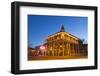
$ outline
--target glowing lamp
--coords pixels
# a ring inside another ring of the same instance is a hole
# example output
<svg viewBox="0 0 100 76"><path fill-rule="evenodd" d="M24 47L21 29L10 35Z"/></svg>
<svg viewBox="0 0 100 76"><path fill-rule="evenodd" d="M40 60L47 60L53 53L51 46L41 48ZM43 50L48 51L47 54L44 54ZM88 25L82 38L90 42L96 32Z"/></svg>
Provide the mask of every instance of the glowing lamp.
<svg viewBox="0 0 100 76"><path fill-rule="evenodd" d="M40 46L40 50L45 50L45 46Z"/></svg>

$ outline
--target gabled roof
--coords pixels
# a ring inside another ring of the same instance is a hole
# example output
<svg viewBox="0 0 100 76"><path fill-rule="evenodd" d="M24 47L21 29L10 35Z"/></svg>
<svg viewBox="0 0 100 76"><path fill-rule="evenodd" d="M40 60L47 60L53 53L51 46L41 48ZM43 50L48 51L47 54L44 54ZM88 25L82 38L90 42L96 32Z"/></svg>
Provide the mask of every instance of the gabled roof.
<svg viewBox="0 0 100 76"><path fill-rule="evenodd" d="M78 39L81 39L65 31L65 29L63 25L61 25L61 27L60 31L57 32L48 36L49 37L55 34L62 32L68 33L70 35Z"/></svg>

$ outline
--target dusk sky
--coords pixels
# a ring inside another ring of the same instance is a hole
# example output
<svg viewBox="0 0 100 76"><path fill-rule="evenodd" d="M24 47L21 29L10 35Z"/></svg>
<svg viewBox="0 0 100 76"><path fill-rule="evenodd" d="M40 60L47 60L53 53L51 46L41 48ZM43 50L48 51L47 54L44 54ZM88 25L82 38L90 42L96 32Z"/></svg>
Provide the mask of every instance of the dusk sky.
<svg viewBox="0 0 100 76"><path fill-rule="evenodd" d="M46 37L50 35L59 31L60 31L61 24L63 24L65 28L65 31L81 39L85 39L87 42L88 36L88 27L87 29L88 25L88 19L87 17L71 16L53 16L47 15L49 16L45 15L28 15L28 44L32 46L32 47L43 44Z"/></svg>

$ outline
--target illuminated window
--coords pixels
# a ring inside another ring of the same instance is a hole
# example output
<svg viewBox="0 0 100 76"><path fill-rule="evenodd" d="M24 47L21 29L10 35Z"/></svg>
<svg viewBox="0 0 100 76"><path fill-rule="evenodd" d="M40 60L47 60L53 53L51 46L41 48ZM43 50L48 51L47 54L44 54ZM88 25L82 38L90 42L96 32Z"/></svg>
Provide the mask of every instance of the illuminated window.
<svg viewBox="0 0 100 76"><path fill-rule="evenodd" d="M66 34L64 36L65 38L68 37Z"/></svg>
<svg viewBox="0 0 100 76"><path fill-rule="evenodd" d="M57 35L53 38L57 39Z"/></svg>
<svg viewBox="0 0 100 76"><path fill-rule="evenodd" d="M61 37L60 33L59 35L58 35L60 39Z"/></svg>

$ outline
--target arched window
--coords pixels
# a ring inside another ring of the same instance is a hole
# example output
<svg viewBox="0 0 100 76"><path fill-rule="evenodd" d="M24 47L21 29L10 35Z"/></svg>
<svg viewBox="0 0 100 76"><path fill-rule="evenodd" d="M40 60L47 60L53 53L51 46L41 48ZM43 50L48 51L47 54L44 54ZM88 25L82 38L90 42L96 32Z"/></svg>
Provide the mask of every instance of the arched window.
<svg viewBox="0 0 100 76"><path fill-rule="evenodd" d="M57 39L57 35L53 38L56 39Z"/></svg>
<svg viewBox="0 0 100 76"><path fill-rule="evenodd" d="M67 36L65 33L64 37L66 38Z"/></svg>
<svg viewBox="0 0 100 76"><path fill-rule="evenodd" d="M57 35L60 37L58 38L61 38L61 34Z"/></svg>

